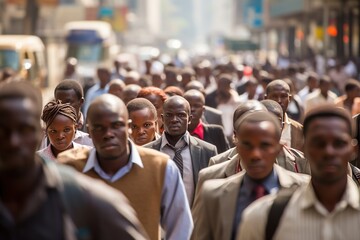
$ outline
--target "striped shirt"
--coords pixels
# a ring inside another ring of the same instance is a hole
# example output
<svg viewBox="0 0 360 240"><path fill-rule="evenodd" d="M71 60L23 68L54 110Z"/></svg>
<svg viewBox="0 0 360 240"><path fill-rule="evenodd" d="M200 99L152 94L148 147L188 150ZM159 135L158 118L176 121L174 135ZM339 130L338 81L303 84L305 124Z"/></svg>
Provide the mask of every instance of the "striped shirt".
<svg viewBox="0 0 360 240"><path fill-rule="evenodd" d="M360 239L360 204L359 189L349 176L346 189L342 198L336 205L333 211L329 212L319 201L316 196L313 188L311 182L297 189L287 206L281 218L273 239L278 240L290 239L295 240L337 240L342 239L351 240ZM246 209L242 217L242 222L237 239L247 239L245 240L265 239L265 229L269 210L276 196L272 195L263 198L255 202Z"/></svg>

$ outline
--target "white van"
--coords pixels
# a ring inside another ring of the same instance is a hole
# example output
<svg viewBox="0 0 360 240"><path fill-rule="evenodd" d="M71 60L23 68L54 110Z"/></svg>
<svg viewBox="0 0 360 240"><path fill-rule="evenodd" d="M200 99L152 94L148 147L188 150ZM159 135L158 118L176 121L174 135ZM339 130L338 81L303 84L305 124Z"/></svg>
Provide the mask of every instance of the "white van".
<svg viewBox="0 0 360 240"><path fill-rule="evenodd" d="M36 86L41 87L45 87L47 84L47 72L45 56L45 48L43 43L40 38L36 36L26 35L0 35L0 71L6 68L10 68L16 72L22 77L32 82Z"/></svg>

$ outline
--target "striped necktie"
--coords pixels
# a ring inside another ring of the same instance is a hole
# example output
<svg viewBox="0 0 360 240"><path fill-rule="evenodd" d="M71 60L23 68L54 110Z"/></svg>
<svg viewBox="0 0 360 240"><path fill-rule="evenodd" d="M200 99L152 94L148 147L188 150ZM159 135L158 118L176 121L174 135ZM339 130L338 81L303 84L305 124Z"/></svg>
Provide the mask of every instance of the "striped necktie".
<svg viewBox="0 0 360 240"><path fill-rule="evenodd" d="M187 145L185 142L184 146L177 148L176 148L173 146L169 144L166 145L173 150L175 154L173 160L177 166L180 172L182 178L183 176L183 160L181 154L182 151Z"/></svg>

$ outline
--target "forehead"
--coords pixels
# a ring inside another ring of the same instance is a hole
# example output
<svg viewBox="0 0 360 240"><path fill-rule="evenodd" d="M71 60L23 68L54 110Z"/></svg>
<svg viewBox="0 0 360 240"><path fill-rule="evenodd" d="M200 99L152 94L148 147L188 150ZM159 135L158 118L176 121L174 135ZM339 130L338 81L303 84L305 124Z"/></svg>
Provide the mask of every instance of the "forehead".
<svg viewBox="0 0 360 240"><path fill-rule="evenodd" d="M326 136L334 134L345 134L351 137L350 130L350 128L348 124L344 119L337 117L321 117L313 119L311 122L309 122L306 135L306 139L316 135L317 136L321 135Z"/></svg>
<svg viewBox="0 0 360 240"><path fill-rule="evenodd" d="M276 137L276 132L275 127L273 123L269 121L261 121L259 122L245 122L241 124L240 125L237 130L237 134L242 137L239 139L250 139L256 136L264 136L264 134L270 135L274 137ZM248 133L251 132L251 134Z"/></svg>
<svg viewBox="0 0 360 240"><path fill-rule="evenodd" d="M125 121L127 121L128 117L127 116L127 111L125 106L123 107L116 105L118 104L106 103L102 103L100 104L92 105L88 112L88 120L91 124L92 123L103 121L113 121L121 119Z"/></svg>
<svg viewBox="0 0 360 240"><path fill-rule="evenodd" d="M155 120L156 117L150 109L146 108L143 109L134 111L133 111L129 114L130 118L134 121L141 121L141 120L145 121L151 119L151 120Z"/></svg>
<svg viewBox="0 0 360 240"><path fill-rule="evenodd" d="M204 101L203 97L200 97L202 96L195 94L191 94L193 95L188 95L184 98L191 104L196 103L204 103Z"/></svg>
<svg viewBox="0 0 360 240"><path fill-rule="evenodd" d="M266 90L268 90L268 94L276 93L280 92L284 92L288 93L289 91L289 89L288 89L284 86L280 84L276 84L276 85L271 86Z"/></svg>
<svg viewBox="0 0 360 240"><path fill-rule="evenodd" d="M185 101L178 99L172 99L164 104L163 109L164 107L164 111L172 112L189 111L189 106Z"/></svg>
<svg viewBox="0 0 360 240"><path fill-rule="evenodd" d="M30 118L28 117L33 118L38 122L40 122L40 112L35 105L30 99L22 99L18 98L20 99L6 99L0 100L0 121L10 123L16 121L20 121Z"/></svg>

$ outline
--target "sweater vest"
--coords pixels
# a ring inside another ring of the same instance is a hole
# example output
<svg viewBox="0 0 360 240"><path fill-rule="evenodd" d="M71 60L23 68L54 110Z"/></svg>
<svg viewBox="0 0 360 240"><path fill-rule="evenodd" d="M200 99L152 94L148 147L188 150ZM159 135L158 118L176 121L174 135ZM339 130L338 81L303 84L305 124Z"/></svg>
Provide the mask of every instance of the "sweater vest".
<svg viewBox="0 0 360 240"><path fill-rule="evenodd" d="M139 219L151 240L152 239L160 239L160 232L161 204L162 192L166 168L169 157L166 155L157 151L140 147L136 147L138 151L143 164L143 168L134 163L129 173L114 182L109 182L103 179L92 169L84 174L91 177L102 180L109 185L120 191L125 195L136 212ZM88 157L80 159L75 157L71 162L71 154L66 154L66 160L62 159L62 162L75 168L81 172L84 168ZM80 154L82 156L88 156L88 152ZM79 156L79 153L74 154Z"/></svg>

